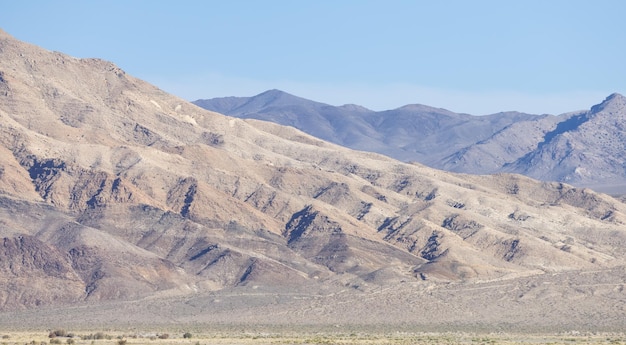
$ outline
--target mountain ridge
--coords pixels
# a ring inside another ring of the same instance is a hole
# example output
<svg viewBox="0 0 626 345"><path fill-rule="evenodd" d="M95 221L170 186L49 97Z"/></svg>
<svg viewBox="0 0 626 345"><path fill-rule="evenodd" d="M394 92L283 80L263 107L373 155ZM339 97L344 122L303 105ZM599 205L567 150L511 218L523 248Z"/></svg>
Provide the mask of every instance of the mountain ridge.
<svg viewBox="0 0 626 345"><path fill-rule="evenodd" d="M538 148L519 161L512 164L511 168L505 167L508 171L522 172L532 177L546 179L545 167L553 167L549 176L557 176L558 180L576 184L589 179L598 180L603 183L622 184L624 179L624 170L621 162L624 158L622 151L626 144L625 138L621 133L622 124L626 119L626 97L616 93L609 96L601 103L593 107L588 111L559 123L554 131L546 134L546 141L538 144ZM560 163L556 166L550 162L555 160Z"/></svg>
<svg viewBox="0 0 626 345"><path fill-rule="evenodd" d="M378 112L356 108L336 107L290 95L284 92L274 90L273 95L279 92L294 103L286 105L268 103L263 109L245 107L244 104L256 98L265 98L266 93L251 97L238 98L239 105L237 109L212 106L220 100L196 100L194 104L232 116L243 118L256 118L294 127L320 138L337 144L359 150L377 152L405 161L415 161L434 166L432 157L436 155L443 156L453 154L455 148L459 149L489 135L494 131L507 125L515 119L533 117L527 114L508 112L493 120L491 116L480 119L467 114L457 114L445 109L418 104L406 105L393 110ZM447 129L451 134L445 137L433 138L428 136ZM462 125L473 118L479 119L469 126ZM427 153L434 150L435 154ZM493 126L487 123L493 121ZM415 116L416 112L422 115Z"/></svg>
<svg viewBox="0 0 626 345"><path fill-rule="evenodd" d="M556 181L572 183L578 186L598 188L602 191L616 192L602 185L626 185L626 172L617 173L619 163L613 163L609 170L615 172L610 176L588 172L583 176L571 170L539 173L533 164L550 165L545 161L534 163L529 157L537 156L545 144L553 139L574 131L582 124L576 121L593 121L594 115L603 111L624 112L624 96L617 93L608 96L602 103L593 106L587 111L576 111L558 115L532 115L512 111L480 116L452 112L442 108L435 108L419 104L409 104L392 110L363 112L360 116L344 111L342 107L323 105L273 89L273 94L280 93L292 103L273 104L270 99L264 108L251 109L243 105L237 109L218 108L212 105L220 99L194 101L194 103L210 110L216 110L230 116L261 119L295 127L317 137L354 149L381 153L405 161L416 161L440 169L462 173L489 174L504 172L520 173L546 181ZM329 114L345 118L341 123L328 121ZM249 101L264 95L264 93L253 97L232 98ZM603 146L593 146L588 148L601 153ZM302 117L320 119L303 122L298 119ZM313 110L301 111L312 104L316 105ZM623 141L617 133L613 133L615 140ZM335 134L345 132L350 134L343 136ZM607 160L602 164L607 167Z"/></svg>

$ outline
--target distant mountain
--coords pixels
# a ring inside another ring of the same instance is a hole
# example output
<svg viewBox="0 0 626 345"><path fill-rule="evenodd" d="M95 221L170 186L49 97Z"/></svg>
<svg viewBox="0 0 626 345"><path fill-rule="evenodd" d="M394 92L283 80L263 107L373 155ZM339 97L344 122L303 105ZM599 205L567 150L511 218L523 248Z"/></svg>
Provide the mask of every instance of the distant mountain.
<svg viewBox="0 0 626 345"><path fill-rule="evenodd" d="M611 95L606 101L588 111L580 111L554 116L506 112L483 116L460 114L423 105L408 105L397 109L377 112L356 106L337 107L311 101L276 90L272 90L253 97L231 97L194 101L201 107L235 117L261 119L295 127L317 137L354 149L381 153L405 161L416 161L439 169L474 174L489 174L503 172L519 173L546 181L568 182L578 186L589 186L613 193L616 186L626 186L625 157L620 149L626 146L626 141L620 131L626 111L621 105L624 97L618 94Z"/></svg>
<svg viewBox="0 0 626 345"><path fill-rule="evenodd" d="M200 108L129 75L114 64L97 59L78 59L23 43L0 31L0 324L11 328L34 322L50 327L67 322L69 314L86 329L109 319L126 328L149 324L177 328L180 322L200 328L202 320L243 325L252 323L313 324L420 324L492 325L495 330L504 322L498 316L507 315L506 323L554 327L595 325L623 329L623 290L626 261L626 204L604 194L559 183L545 183L512 173L484 176L451 173L400 161L378 154L351 150L319 139L295 129L265 121L232 118ZM283 113L287 118L308 108L311 117L293 119L347 129L343 112L350 113L363 127L392 132L399 122L405 130L394 137L380 134L380 142L405 143L414 135L434 138L442 130L450 131L452 140L471 140L464 124L474 118L421 106L407 106L391 114L379 114L353 106L338 107L334 115L316 115L325 106L296 99L301 105ZM253 100L226 100L222 106L256 109L295 102L290 96L275 91ZM481 136L529 115L509 114L470 123ZM19 309L37 309L49 314L49 319L16 316ZM423 127L412 115L417 110L426 114ZM598 117L614 108L609 103L593 114ZM363 140L367 135L355 130L354 139Z"/></svg>
<svg viewBox="0 0 626 345"><path fill-rule="evenodd" d="M545 134L535 149L516 160L506 164L502 170L521 173L534 178L556 180L578 185L582 184L599 183L607 185L624 184L626 175L626 97L619 94L612 94L600 104L592 107L589 111L572 116L560 122L550 131Z"/></svg>
<svg viewBox="0 0 626 345"><path fill-rule="evenodd" d="M278 90L270 90L253 97L231 97L200 100L192 102L203 108L239 118L254 118L294 127L321 139L354 149L381 153L405 161L417 161L435 167L440 167L442 157L451 155L473 143L486 139L511 124L520 121L534 120L546 117L514 112L508 112L482 117L454 113L443 109L415 104L392 110L377 112L355 105L333 106L300 98Z"/></svg>
<svg viewBox="0 0 626 345"><path fill-rule="evenodd" d="M417 104L407 105L397 109L377 112L355 105L333 106L308 100L277 90L270 90L253 97L232 97L198 100L193 103L206 109L240 118L253 118L295 127L319 138L354 149L381 153L405 161L416 161L438 168L443 167L442 158L454 154L470 145L487 139L513 123L521 121L535 121L548 117L514 112L508 112L485 116L476 116L455 113L447 110Z"/></svg>
<svg viewBox="0 0 626 345"><path fill-rule="evenodd" d="M407 161L416 161L437 168L441 168L441 159L458 151L474 143L485 139L512 124L521 121L534 121L546 117L515 112L507 112L486 116L476 116L455 113L442 109L434 108L422 105L408 105L397 109L374 113L369 116L367 121L383 139L381 139L387 146L395 148L392 157Z"/></svg>
<svg viewBox="0 0 626 345"><path fill-rule="evenodd" d="M367 121L365 114L375 113L365 108L349 105L338 107L308 100L277 90L270 90L253 97L229 97L195 101L194 103L203 108L244 119L253 118L272 122L296 128L321 139L352 148L375 152L388 146L378 138L381 137Z"/></svg>
<svg viewBox="0 0 626 345"><path fill-rule="evenodd" d="M493 135L471 144L452 154L437 161L437 167L445 170L477 174L487 174L501 172L504 166L516 160L534 150L545 135L554 129L558 123L567 120L572 114L566 114L559 116L543 116L528 120L524 120L512 123L497 131Z"/></svg>

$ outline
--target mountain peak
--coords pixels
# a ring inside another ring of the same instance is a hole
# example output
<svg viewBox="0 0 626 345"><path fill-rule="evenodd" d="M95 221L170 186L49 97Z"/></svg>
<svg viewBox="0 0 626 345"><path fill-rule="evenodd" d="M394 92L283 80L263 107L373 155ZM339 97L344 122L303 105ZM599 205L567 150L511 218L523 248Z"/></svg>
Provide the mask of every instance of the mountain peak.
<svg viewBox="0 0 626 345"><path fill-rule="evenodd" d="M605 102L610 101L616 101L614 100L622 101L626 99L626 97L618 93L614 93L610 95L605 99Z"/></svg>
<svg viewBox="0 0 626 345"><path fill-rule="evenodd" d="M420 104L408 104L396 109L397 110L402 110L414 112L440 113L442 114L453 115L451 114L459 115L446 109L442 108L438 108L426 105Z"/></svg>
<svg viewBox="0 0 626 345"><path fill-rule="evenodd" d="M287 99L287 100L300 99L300 97L298 97L289 93L276 89L271 89L252 97L252 99L260 99L264 100L268 102L274 102L278 100Z"/></svg>
<svg viewBox="0 0 626 345"><path fill-rule="evenodd" d="M592 107L591 109L591 113L597 113L603 111L617 111L626 108L626 97L618 93L614 93L610 95L601 103Z"/></svg>
<svg viewBox="0 0 626 345"><path fill-rule="evenodd" d="M373 111L365 107L355 104L345 104L339 107L339 108L350 111L363 112L371 112Z"/></svg>
<svg viewBox="0 0 626 345"><path fill-rule="evenodd" d="M265 91L257 95L257 97L260 96L281 96L288 95L293 96L293 95L278 89L272 89Z"/></svg>
<svg viewBox="0 0 626 345"><path fill-rule="evenodd" d="M294 95L277 89L271 89L250 98L246 104L249 106L266 107L270 105L275 106L280 106L296 104L302 104L317 103Z"/></svg>

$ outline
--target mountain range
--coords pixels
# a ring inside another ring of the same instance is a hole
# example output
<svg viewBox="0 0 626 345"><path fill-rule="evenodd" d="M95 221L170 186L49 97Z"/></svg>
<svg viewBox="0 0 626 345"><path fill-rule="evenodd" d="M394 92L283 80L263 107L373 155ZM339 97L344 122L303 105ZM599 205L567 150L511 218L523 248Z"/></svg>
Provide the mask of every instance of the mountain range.
<svg viewBox="0 0 626 345"><path fill-rule="evenodd" d="M252 97L229 97L193 101L196 105L234 117L260 119L294 127L324 140L354 149L381 153L403 161L416 161L438 169L472 174L517 173L541 180L562 182L616 194L626 192L626 142L622 128L626 122L626 97L614 93L587 111L577 111L559 115L534 115L515 112L505 112L482 116L455 113L442 109L415 104L388 111L372 111L356 105L333 106L300 98L278 90L271 90Z"/></svg>
<svg viewBox="0 0 626 345"><path fill-rule="evenodd" d="M233 118L201 108L131 76L112 63L98 59L79 59L21 42L0 30L0 323L6 327L30 327L34 325L107 325L231 323L282 324L406 324L498 327L623 329L624 324L626 261L626 205L611 196L557 182L542 182L516 174L472 175L447 172L369 152L356 151L321 140L296 129L265 121ZM417 127L425 136L470 116L450 114L432 129ZM502 119L483 117L485 128L533 116L510 113ZM614 112L614 98L591 112ZM355 115L369 111L348 105ZM444 110L429 110L434 120ZM351 138L365 141L357 130Z"/></svg>

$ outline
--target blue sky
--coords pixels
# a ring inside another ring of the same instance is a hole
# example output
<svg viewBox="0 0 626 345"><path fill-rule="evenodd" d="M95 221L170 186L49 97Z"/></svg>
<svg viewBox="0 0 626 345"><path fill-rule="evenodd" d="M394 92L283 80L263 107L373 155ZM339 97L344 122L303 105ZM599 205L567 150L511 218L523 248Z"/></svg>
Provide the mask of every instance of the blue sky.
<svg viewBox="0 0 626 345"><path fill-rule="evenodd" d="M0 9L0 27L18 39L77 57L97 57L112 61L129 73L188 100L226 96L250 96L275 88L303 97L335 105L354 103L376 110L393 109L409 103L419 103L479 115L509 110L557 114L591 107L613 92L626 93L626 1L618 0L431 1L353 1L349 0L285 1L132 1L53 1L3 0Z"/></svg>

